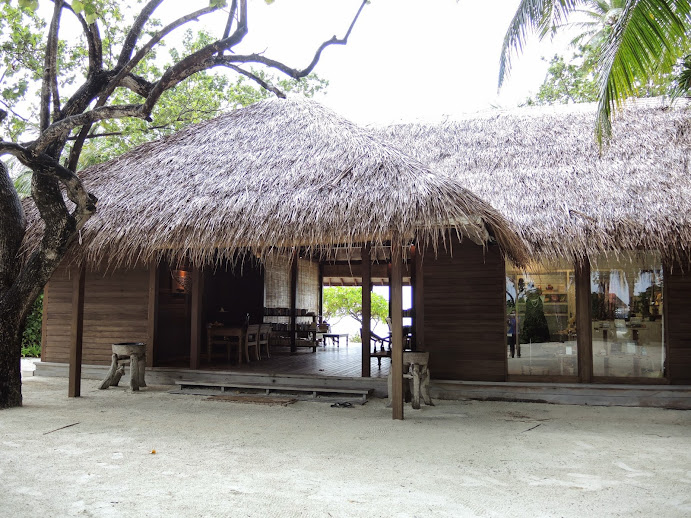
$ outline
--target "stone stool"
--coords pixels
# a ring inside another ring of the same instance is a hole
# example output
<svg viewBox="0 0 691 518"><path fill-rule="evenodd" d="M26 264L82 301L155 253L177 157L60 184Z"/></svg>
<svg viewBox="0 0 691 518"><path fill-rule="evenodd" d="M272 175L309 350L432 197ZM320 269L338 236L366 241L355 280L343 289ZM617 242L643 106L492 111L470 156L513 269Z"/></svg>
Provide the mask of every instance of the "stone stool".
<svg viewBox="0 0 691 518"><path fill-rule="evenodd" d="M98 389L106 389L111 386L117 386L121 378L124 374L125 366L130 365L130 386L132 391L138 391L140 387L146 387L145 378L146 354L146 343L120 343L112 344L112 358L111 367L107 376L100 385Z"/></svg>

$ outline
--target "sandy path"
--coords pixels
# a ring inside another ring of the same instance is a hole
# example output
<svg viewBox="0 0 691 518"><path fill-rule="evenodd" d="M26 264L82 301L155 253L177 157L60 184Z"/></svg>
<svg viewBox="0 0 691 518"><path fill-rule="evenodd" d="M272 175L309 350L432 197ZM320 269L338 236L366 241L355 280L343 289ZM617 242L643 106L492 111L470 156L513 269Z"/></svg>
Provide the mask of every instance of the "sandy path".
<svg viewBox="0 0 691 518"><path fill-rule="evenodd" d="M151 387L134 395L121 387L98 392L95 381L85 380L81 399L67 400L67 379L31 377L24 380L25 407L0 412L0 516L145 516L149 517L256 516L597 516L691 516L691 412L632 408L599 408L513 403L440 401L437 407L414 411L406 406L406 421L393 422L381 399L350 409L332 408L326 403L300 402L286 407L205 401L203 396L167 395L168 387ZM44 435L48 431L76 422L80 424Z"/></svg>

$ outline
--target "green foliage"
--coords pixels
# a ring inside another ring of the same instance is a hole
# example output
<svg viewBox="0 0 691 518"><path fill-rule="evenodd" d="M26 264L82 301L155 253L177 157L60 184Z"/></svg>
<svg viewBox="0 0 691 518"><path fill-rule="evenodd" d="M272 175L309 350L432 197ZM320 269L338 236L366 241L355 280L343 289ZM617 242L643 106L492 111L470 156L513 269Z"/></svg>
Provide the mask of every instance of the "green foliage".
<svg viewBox="0 0 691 518"><path fill-rule="evenodd" d="M32 171L28 170L22 173L15 178L13 182L18 194L20 198L24 198L31 195L31 181Z"/></svg>
<svg viewBox="0 0 691 518"><path fill-rule="evenodd" d="M362 323L362 287L328 287L323 289L323 315L327 320L349 316ZM388 303L386 299L380 295L373 293L371 295L371 315L373 319L383 323L388 316Z"/></svg>
<svg viewBox="0 0 691 518"><path fill-rule="evenodd" d="M41 294L34 303L30 314L27 319L22 339L22 356L29 357L40 357L41 349L42 316L43 310L43 294Z"/></svg>
<svg viewBox="0 0 691 518"><path fill-rule="evenodd" d="M597 77L597 51L595 47L580 46L567 62L563 56L555 55L549 62L549 66L546 78L535 96L526 100L525 105L544 105L589 102L594 102L598 101L600 93ZM668 74L654 74L646 84L636 84L635 91L635 97L649 97L665 95L671 95L676 87L675 78Z"/></svg>
<svg viewBox="0 0 691 518"><path fill-rule="evenodd" d="M240 74L203 71L193 75L162 95L151 114L152 122L132 118L105 120L93 125L80 157L79 169L113 158L142 143L168 135L190 124L213 118L221 113L245 106L274 95L270 92L257 86L252 80ZM3 133L11 140L18 141L26 134L37 131L38 109L38 93L44 65L46 24L33 10L14 7L12 3L0 1L0 105L9 115L2 124ZM128 27L128 19L117 0L85 0L71 3L74 10L81 13L95 13L98 19L103 43L103 59L105 68L114 66ZM154 48L132 72L151 82L156 82L167 68L215 40L208 32L187 30L179 47L168 48L168 59L161 59ZM88 67L88 50L83 34L59 41L58 56L58 85L61 92L68 92L86 75ZM328 82L312 74L301 80L279 79L261 70L249 71L285 93L310 97L326 89ZM115 91L107 104L139 104L143 99L130 90L122 88ZM161 27L161 22L152 19L146 25L150 36ZM69 153L71 146L69 141L64 152Z"/></svg>
<svg viewBox="0 0 691 518"><path fill-rule="evenodd" d="M81 154L80 169L118 156L132 148L148 141L158 139L175 132L190 124L201 122L217 116L221 113L249 105L274 95L267 90L258 88L246 76L238 76L233 80L228 76L204 71L196 73L161 96L152 113L153 122L149 123L141 119L113 119L102 121L92 127L91 134L104 136L88 139ZM138 74L150 81L156 81L164 69L178 62L186 55L199 49L213 41L213 37L205 31L193 32L187 29L182 44L182 49L170 48L168 61L162 69L154 60L155 56L147 58L135 69ZM261 70L251 70L254 74L267 82L275 85L285 93L293 93L310 97L325 90L329 83L312 74L301 80L285 79L279 80ZM113 104L134 104L142 100L130 90L120 89L113 96Z"/></svg>
<svg viewBox="0 0 691 518"><path fill-rule="evenodd" d="M23 198L31 194L31 183L32 171L28 170L21 171L22 167L18 161L14 159L4 160L3 162L9 173L9 175L20 198Z"/></svg>
<svg viewBox="0 0 691 518"><path fill-rule="evenodd" d="M586 56L586 50L582 46L568 62L561 56L556 55L550 60L547 75L537 94L533 97L528 99L525 104L530 105L539 105L560 104L597 101L599 93L595 75L593 56L590 52Z"/></svg>
<svg viewBox="0 0 691 518"><path fill-rule="evenodd" d="M514 51L522 49L530 32L536 32L542 37L555 32L566 26L565 20L584 3L589 9L591 22L584 34L595 53L598 109L596 121L596 137L600 143L611 136L611 113L626 98L652 94L656 88L663 88L673 82L668 76L679 67L679 59L688 54L688 34L691 30L691 2L687 0L609 0L522 0L505 36L500 59L500 87L510 67L510 58Z"/></svg>

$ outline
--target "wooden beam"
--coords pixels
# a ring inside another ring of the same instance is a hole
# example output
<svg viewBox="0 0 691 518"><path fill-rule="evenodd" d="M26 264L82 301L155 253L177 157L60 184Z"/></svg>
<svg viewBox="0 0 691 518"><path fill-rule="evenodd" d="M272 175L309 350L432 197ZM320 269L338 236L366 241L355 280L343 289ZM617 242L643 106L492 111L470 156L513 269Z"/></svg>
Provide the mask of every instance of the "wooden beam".
<svg viewBox="0 0 691 518"><path fill-rule="evenodd" d="M204 273L200 268L194 267L192 274L192 284L190 328L190 369L194 370L199 368L201 350L202 332L202 305L204 278Z"/></svg>
<svg viewBox="0 0 691 518"><path fill-rule="evenodd" d="M146 358L146 367L151 368L154 364L154 354L157 330L158 320L159 288L159 268L158 264L150 264L149 269L148 296L148 312L147 335Z"/></svg>
<svg viewBox="0 0 691 518"><path fill-rule="evenodd" d="M663 308L662 316L663 320L663 341L664 353L663 378L671 383L675 383L670 374L669 364L670 360L671 346L670 339L671 339L669 314L668 309L670 305L671 298L669 293L671 281L673 283L671 269L669 264L663 263L663 296L662 294Z"/></svg>
<svg viewBox="0 0 691 518"><path fill-rule="evenodd" d="M392 384L392 415L393 419L403 420L403 404L404 400L403 389L403 347L402 324L402 248L400 242L400 236L394 235L392 242L391 252L390 305L392 327L391 331L392 353L391 368Z"/></svg>
<svg viewBox="0 0 691 518"><path fill-rule="evenodd" d="M391 303L392 295L391 291L392 283L392 265L391 258L390 260L387 264L387 274L389 290L388 313L389 318L393 317L392 316L392 308Z"/></svg>
<svg viewBox="0 0 691 518"><path fill-rule="evenodd" d="M414 281L413 284L413 315L414 343L417 351L426 351L424 327L424 319L425 315L424 308L424 283L423 260L421 250L418 242L412 255L414 262L412 269Z"/></svg>
<svg viewBox="0 0 691 518"><path fill-rule="evenodd" d="M362 344L362 377L370 377L371 359L370 359L371 329L371 263L370 259L371 253L371 248L368 243L362 247L361 253L362 257L361 273L362 277L362 328L361 332Z"/></svg>
<svg viewBox="0 0 691 518"><path fill-rule="evenodd" d="M85 285L85 270L83 267L73 272L72 285L72 299L71 330L69 364L69 374L68 397L80 397L81 387L81 375L83 344L84 299Z"/></svg>
<svg viewBox="0 0 691 518"><path fill-rule="evenodd" d="M297 298L298 270L298 251L296 247L292 254L290 268L290 349L291 353L297 353L297 348L296 316Z"/></svg>
<svg viewBox="0 0 691 518"><path fill-rule="evenodd" d="M577 261L575 268L576 298L577 340L578 366L578 372L580 383L591 383L593 375L592 334L591 311L591 278L590 265L587 259L583 261Z"/></svg>
<svg viewBox="0 0 691 518"><path fill-rule="evenodd" d="M319 265L319 274L318 281L319 285L318 304L318 316L322 318L323 312L323 299L324 277L324 264L320 260Z"/></svg>
<svg viewBox="0 0 691 518"><path fill-rule="evenodd" d="M41 335L41 358L44 359L46 358L46 349L47 333L48 325L47 327L48 312L49 306L47 302L50 284L50 280L44 287L43 292L43 307L42 312Z"/></svg>

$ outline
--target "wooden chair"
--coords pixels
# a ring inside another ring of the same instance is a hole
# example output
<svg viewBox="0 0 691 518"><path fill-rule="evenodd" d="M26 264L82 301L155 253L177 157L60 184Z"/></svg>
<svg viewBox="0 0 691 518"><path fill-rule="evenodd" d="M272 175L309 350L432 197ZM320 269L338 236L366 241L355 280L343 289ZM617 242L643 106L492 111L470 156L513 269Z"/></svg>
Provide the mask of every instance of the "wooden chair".
<svg viewBox="0 0 691 518"><path fill-rule="evenodd" d="M264 346L265 354L265 358L270 358L269 340L271 332L271 324L261 324L259 329L258 346L258 353L261 360L262 354L262 346Z"/></svg>
<svg viewBox="0 0 691 518"><path fill-rule="evenodd" d="M227 336L222 333L222 329L215 326L207 325L207 361L211 362L213 350L221 347L227 351L227 360L230 364L233 351L237 347L237 355L238 363L241 363L242 359L243 344L241 338L236 336Z"/></svg>
<svg viewBox="0 0 691 518"><path fill-rule="evenodd" d="M373 344L373 349L371 353L370 352L370 357L376 357L378 361L378 368L381 369L381 359L386 357L391 358L391 341L390 336L385 338L381 337L370 331L371 344ZM362 330L361 328L360 333L362 339Z"/></svg>
<svg viewBox="0 0 691 518"><path fill-rule="evenodd" d="M259 361L260 357L259 350L259 345L260 325L256 324L247 326L247 331L245 337L244 345L244 349L245 357L248 364L250 362L249 355L249 351L252 347L254 350L254 358Z"/></svg>

